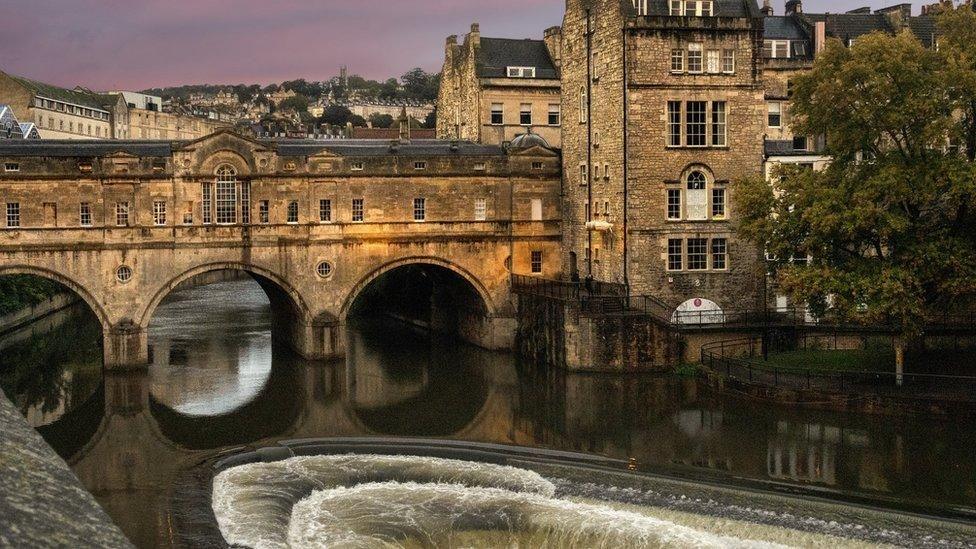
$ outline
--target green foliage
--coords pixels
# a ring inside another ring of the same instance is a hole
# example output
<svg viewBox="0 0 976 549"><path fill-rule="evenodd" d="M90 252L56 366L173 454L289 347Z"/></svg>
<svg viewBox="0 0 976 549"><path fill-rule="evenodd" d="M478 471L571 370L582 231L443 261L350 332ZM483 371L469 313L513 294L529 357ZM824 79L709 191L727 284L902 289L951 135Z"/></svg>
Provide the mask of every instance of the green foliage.
<svg viewBox="0 0 976 549"><path fill-rule="evenodd" d="M0 315L8 314L39 303L57 294L67 292L66 288L55 282L39 277L28 275L9 275L0 277Z"/></svg>
<svg viewBox="0 0 976 549"><path fill-rule="evenodd" d="M431 129L436 128L436 120L437 114L435 109L428 114L425 120L422 125L423 128Z"/></svg>
<svg viewBox="0 0 976 549"><path fill-rule="evenodd" d="M796 168L778 170L775 189L762 179L737 182L737 207L742 215L741 232L776 258L771 266L778 284L798 302L808 302L819 315L826 312L864 323L893 322L907 337L919 334L923 314L940 312L976 294L976 174L970 148L967 156L946 145L962 136L967 123L958 106L976 101L973 89L955 85L960 80L954 50L932 51L907 32L894 37L877 33L860 39L850 50L833 40L820 56L811 72L796 79L793 100L793 131L798 135L827 136L825 153L834 160L820 172ZM789 258L812 256L810 266L795 266Z"/></svg>
<svg viewBox="0 0 976 549"><path fill-rule="evenodd" d="M686 363L682 363L674 367L674 373L681 377L697 377L700 370L700 365L696 364Z"/></svg>
<svg viewBox="0 0 976 549"><path fill-rule="evenodd" d="M294 111L300 114L308 112L309 100L304 96L299 94L292 97L290 97L281 101L278 106L278 109L283 111L288 110Z"/></svg>
<svg viewBox="0 0 976 549"><path fill-rule="evenodd" d="M369 118L370 125L375 128L388 128L392 127L394 123L394 119L391 115L387 114L373 113Z"/></svg>

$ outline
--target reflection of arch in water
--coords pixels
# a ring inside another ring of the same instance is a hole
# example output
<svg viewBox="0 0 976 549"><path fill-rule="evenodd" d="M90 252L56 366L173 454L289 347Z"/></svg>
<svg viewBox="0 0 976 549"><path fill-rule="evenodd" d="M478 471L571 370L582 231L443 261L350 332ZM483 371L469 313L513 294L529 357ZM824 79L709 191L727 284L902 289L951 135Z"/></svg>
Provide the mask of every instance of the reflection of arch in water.
<svg viewBox="0 0 976 549"><path fill-rule="evenodd" d="M286 353L277 353L267 384L252 400L230 412L211 416L192 416L178 412L149 395L149 405L152 416L158 424L161 433L169 440L183 448L194 450L202 450L249 443L265 438L287 436L299 425L307 403L303 400L302 378L304 366L294 357L284 358Z"/></svg>

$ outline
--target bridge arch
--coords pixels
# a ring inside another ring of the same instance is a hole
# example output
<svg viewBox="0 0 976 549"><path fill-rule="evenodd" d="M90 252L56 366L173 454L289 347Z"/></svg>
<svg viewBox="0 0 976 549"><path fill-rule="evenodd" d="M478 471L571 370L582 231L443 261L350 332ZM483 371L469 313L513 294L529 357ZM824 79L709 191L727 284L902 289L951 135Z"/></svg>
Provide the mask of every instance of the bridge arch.
<svg viewBox="0 0 976 549"><path fill-rule="evenodd" d="M419 256L415 257L404 258L389 262L373 270L359 281L348 294L340 310L339 318L343 322L347 321L350 312L357 299L368 286L382 276L399 268L412 265L429 265L443 268L452 272L467 281L481 298L489 316L494 316L496 312L496 307L489 292L479 279L467 270L452 262L432 256Z"/></svg>
<svg viewBox="0 0 976 549"><path fill-rule="evenodd" d="M241 271L252 275L273 301L276 297L268 290L276 288L286 295L302 323L310 323L310 310L305 300L297 290L282 277L271 271L254 265L234 262L219 262L201 265L188 270L171 279L158 290L140 315L139 327L147 329L156 310L165 297L185 281L207 273L224 270Z"/></svg>
<svg viewBox="0 0 976 549"><path fill-rule="evenodd" d="M98 319L102 327L103 334L107 334L111 326L110 318L99 301L90 290L80 283L69 277L52 270L28 265L11 265L9 266L0 266L0 276L11 275L31 275L51 280L60 284L73 292L86 303Z"/></svg>

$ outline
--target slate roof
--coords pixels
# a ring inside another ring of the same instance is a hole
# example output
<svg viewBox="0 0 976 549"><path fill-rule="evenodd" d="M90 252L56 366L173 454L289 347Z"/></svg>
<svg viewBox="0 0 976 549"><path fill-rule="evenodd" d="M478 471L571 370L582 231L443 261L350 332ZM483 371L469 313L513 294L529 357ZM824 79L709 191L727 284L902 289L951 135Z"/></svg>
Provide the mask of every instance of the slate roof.
<svg viewBox="0 0 976 549"><path fill-rule="evenodd" d="M926 47L931 48L934 46L936 38L938 34L937 23L936 18L931 16L916 16L909 19L909 27L916 36Z"/></svg>
<svg viewBox="0 0 976 549"><path fill-rule="evenodd" d="M892 34L896 31L889 23L888 18L883 14L878 13L870 14L805 14L801 15L812 24L816 22L825 22L827 36L838 38L844 41L855 39L872 32L879 31Z"/></svg>
<svg viewBox="0 0 976 549"><path fill-rule="evenodd" d="M378 140L337 140L325 141L282 139L263 139L258 141L271 147L276 147L279 156L307 156L326 151L342 156L410 156L425 157L448 156L502 156L506 154L502 147L465 142L455 142L440 140L414 140L407 144L398 144L395 153L391 151L391 142ZM167 157L184 142L157 141L67 140L1 140L0 145L0 156L103 157L120 151L140 157Z"/></svg>
<svg viewBox="0 0 976 549"><path fill-rule="evenodd" d="M104 97L97 94L70 90L17 76L8 74L9 77L32 92L34 95L38 95L50 99L72 104L104 110L106 105ZM114 104L114 98L107 104Z"/></svg>
<svg viewBox="0 0 976 549"><path fill-rule="evenodd" d="M559 72L552 60L544 41L540 40L522 39L481 38L477 61L477 72L479 77L488 78L500 78L507 77L507 66L536 67L536 79L559 79Z"/></svg>
<svg viewBox="0 0 976 549"><path fill-rule="evenodd" d="M793 16L768 16L764 18L764 38L769 39L808 40L809 37L798 21Z"/></svg>
<svg viewBox="0 0 976 549"><path fill-rule="evenodd" d="M713 8L713 16L720 17L761 17L762 15L756 0L715 0ZM670 16L670 11L669 2L666 0L648 0L648 15L653 16Z"/></svg>

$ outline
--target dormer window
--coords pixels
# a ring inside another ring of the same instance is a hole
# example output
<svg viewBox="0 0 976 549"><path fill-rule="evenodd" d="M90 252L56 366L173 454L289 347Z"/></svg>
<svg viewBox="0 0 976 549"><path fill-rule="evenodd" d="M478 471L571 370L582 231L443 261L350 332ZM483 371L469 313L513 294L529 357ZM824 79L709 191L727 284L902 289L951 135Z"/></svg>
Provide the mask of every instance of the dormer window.
<svg viewBox="0 0 976 549"><path fill-rule="evenodd" d="M536 67L512 67L507 67L507 74L509 78L536 78Z"/></svg>
<svg viewBox="0 0 976 549"><path fill-rule="evenodd" d="M713 15L713 10L714 0L670 0L670 15L675 16L701 17Z"/></svg>
<svg viewBox="0 0 976 549"><path fill-rule="evenodd" d="M764 40L764 57L769 58L791 58L790 47L790 40Z"/></svg>

